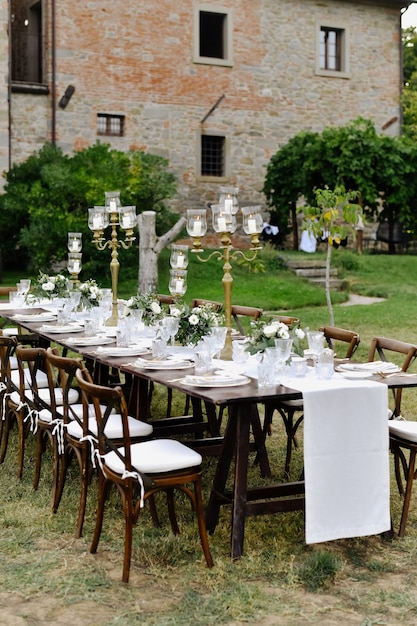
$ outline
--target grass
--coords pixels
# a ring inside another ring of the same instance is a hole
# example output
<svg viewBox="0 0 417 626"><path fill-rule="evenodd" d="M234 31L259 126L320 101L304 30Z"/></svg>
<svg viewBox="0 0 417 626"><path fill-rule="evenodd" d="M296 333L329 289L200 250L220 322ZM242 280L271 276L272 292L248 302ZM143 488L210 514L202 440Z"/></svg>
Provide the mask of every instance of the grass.
<svg viewBox="0 0 417 626"><path fill-rule="evenodd" d="M230 509L223 507L215 534L209 538L216 566L210 571L204 566L193 515L184 499L178 495L181 535L177 538L171 534L162 497L158 504L163 526L155 529L145 509L134 534L132 575L130 585L120 583L123 542L123 526L119 498L113 493L97 555L89 554L96 502L93 484L88 501L84 538L74 539L79 492L78 471L72 467L61 506L55 516L50 509L50 462L45 463L39 490L33 492L34 448L33 436L28 438L23 480L16 480L16 435L13 431L5 463L0 466L0 570L2 623L12 622L7 616L20 617L24 625L43 623L53 614L55 623L108 626L128 626L145 623L150 626L172 626L249 623L294 625L307 624L413 624L417 618L417 601L414 557L417 546L417 508L412 504L406 537L387 543L376 537L336 541L307 547L304 542L304 520L301 512L247 519L244 555L237 564L229 560ZM417 342L416 317L417 285L413 282L417 267L417 256L357 255L344 251L333 256L347 287L355 293L386 298L384 302L367 306L340 306L348 297L348 290L334 295L336 324L357 330L361 334L360 359L366 357L372 335L379 334ZM234 266L233 301L299 316L302 327L315 327L329 320L323 291L299 278L285 268L280 258L299 254L266 250L263 256L266 273L252 273L248 267ZM203 265L191 257L187 296L221 300L221 268L215 261ZM266 441L275 480L281 478L285 452L282 422L275 415L272 436ZM204 498L208 498L215 459L204 459ZM411 420L416 413L415 392L404 393L403 412ZM394 523L397 528L402 504L392 480L391 504ZM154 396L153 414L163 413L165 394L157 390ZM160 276L160 291L166 293L168 260L166 256ZM302 468L302 450L293 451L294 474ZM249 481L254 484L262 483L257 466L252 467ZM134 285L120 284L120 292L127 296L135 292ZM182 403L176 398L178 411Z"/></svg>

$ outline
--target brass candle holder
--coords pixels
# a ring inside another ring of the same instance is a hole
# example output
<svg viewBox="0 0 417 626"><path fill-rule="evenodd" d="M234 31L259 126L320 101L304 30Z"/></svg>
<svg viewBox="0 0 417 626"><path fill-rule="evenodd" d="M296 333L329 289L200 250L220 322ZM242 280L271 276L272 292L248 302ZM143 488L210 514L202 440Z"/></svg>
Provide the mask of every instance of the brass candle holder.
<svg viewBox="0 0 417 626"><path fill-rule="evenodd" d="M118 280L120 265L118 258L118 251L121 246L125 249L130 248L135 240L134 231L137 222L136 207L132 206L122 207L120 201L120 191L113 192L105 192L106 203L104 207L98 206L89 209L88 225L93 232L93 243L98 250L110 249L111 253L110 267L112 286L112 315L105 323L109 326L117 326L118 322ZM110 224L111 230L110 238L106 240L103 233ZM119 239L118 234L118 227L125 231L125 235L124 239Z"/></svg>
<svg viewBox="0 0 417 626"><path fill-rule="evenodd" d="M260 206L245 207L241 209L243 231L251 237L250 254L238 249L234 249L232 243L232 234L236 231L237 225L236 215L238 211L237 194L237 188L226 188L235 190L233 194L229 191L221 195L222 202L211 206L213 230L220 234L221 245L219 250L214 250L205 258L200 254L203 252L201 238L205 236L207 231L207 218L205 209L191 209L187 211L187 231L193 242L193 247L191 251L203 264L214 258L224 262L222 268L223 272L222 283L224 298L224 306L227 330L228 329L224 348L221 354L223 360L232 360L232 296L233 278L231 272L232 268L231 261L243 258L248 262L254 261L260 248L259 241L259 236L263 228L263 222Z"/></svg>

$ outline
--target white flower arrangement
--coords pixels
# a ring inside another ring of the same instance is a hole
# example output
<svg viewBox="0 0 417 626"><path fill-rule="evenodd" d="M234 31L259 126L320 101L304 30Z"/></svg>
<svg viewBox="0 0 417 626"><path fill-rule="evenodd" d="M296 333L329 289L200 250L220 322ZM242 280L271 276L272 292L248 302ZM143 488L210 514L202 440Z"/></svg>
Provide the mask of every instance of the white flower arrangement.
<svg viewBox="0 0 417 626"><path fill-rule="evenodd" d="M130 310L142 309L143 313L142 320L145 324L150 326L163 317L164 311L160 304L156 294L150 293L130 297L126 304L126 315L129 315Z"/></svg>
<svg viewBox="0 0 417 626"><path fill-rule="evenodd" d="M70 282L67 277L62 274L52 275L48 275L42 272L39 272L39 276L37 280L33 282L30 290L26 297L26 302L35 302L44 299L63 298L68 297L69 294Z"/></svg>
<svg viewBox="0 0 417 626"><path fill-rule="evenodd" d="M101 297L101 291L97 283L94 279L90 279L87 281L82 283L81 282L77 289L81 292L80 305L85 308L90 308L99 306L100 301Z"/></svg>
<svg viewBox="0 0 417 626"><path fill-rule="evenodd" d="M275 346L275 339L279 338L286 339L293 339L293 351L298 354L304 354L300 343L305 339L305 332L296 324L290 327L277 319L272 319L268 321L263 321L259 320L255 322L251 322L251 329L250 336L247 347L247 351L253 354L264 351L266 348Z"/></svg>
<svg viewBox="0 0 417 626"><path fill-rule="evenodd" d="M219 326L223 324L224 316L216 312L215 307L210 304L205 304L198 307L191 308L187 305L183 304L179 304L176 308L171 308L170 314L179 318L179 327L176 336L177 341L183 345L197 345L204 336L208 334L213 326Z"/></svg>

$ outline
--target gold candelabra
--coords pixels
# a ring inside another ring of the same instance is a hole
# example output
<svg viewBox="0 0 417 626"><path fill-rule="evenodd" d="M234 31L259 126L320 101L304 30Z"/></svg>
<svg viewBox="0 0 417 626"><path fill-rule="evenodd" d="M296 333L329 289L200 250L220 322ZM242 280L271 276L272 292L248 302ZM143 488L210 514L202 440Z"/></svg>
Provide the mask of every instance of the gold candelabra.
<svg viewBox="0 0 417 626"><path fill-rule="evenodd" d="M200 255L203 251L201 239L207 233L207 209L191 209L187 211L187 231L193 242L191 252L195 254L199 261L204 263L216 258L223 261L223 272L222 283L224 298L224 306L227 330L225 345L221 355L224 360L232 360L232 296L233 278L231 272L232 268L231 261L241 258L248 262L254 261L260 248L259 236L263 229L263 221L260 206L241 207L243 231L251 237L250 255L239 249L234 249L232 243L232 234L236 231L238 206L237 197L238 189L233 187L221 188L221 194L219 204L211 205L213 230L220 234L221 245L219 250L214 250L205 258Z"/></svg>
<svg viewBox="0 0 417 626"><path fill-rule="evenodd" d="M110 267L112 286L112 315L105 323L109 326L117 326L118 320L118 280L120 265L118 258L118 251L120 247L127 249L131 247L136 238L133 232L137 222L137 218L134 206L128 206L122 207L120 201L120 191L114 192L105 192L106 202L106 206L96 206L89 209L89 218L88 223L89 227L93 232L93 243L98 250L104 250L107 248L111 250L111 256ZM106 240L104 236L104 230L110 225L111 227L111 234L110 239ZM118 238L118 227L125 231L125 235L124 240Z"/></svg>

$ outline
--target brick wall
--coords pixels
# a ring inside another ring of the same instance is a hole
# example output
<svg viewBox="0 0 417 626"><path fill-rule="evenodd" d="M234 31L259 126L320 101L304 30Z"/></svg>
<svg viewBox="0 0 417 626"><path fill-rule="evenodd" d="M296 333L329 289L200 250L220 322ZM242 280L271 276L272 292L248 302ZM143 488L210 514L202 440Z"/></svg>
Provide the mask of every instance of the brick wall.
<svg viewBox="0 0 417 626"><path fill-rule="evenodd" d="M388 120L399 117L400 60L399 3L299 0L223 0L219 6L233 11L233 68L193 63L193 22L194 0L160 0L156 1L124 0L122 4L113 0L72 0L68 2L56 2L56 81L58 102L69 84L75 85L75 92L66 109L56 108L56 142L67 152L93 144L97 140L96 127L97 112L126 115L126 135L121 138L100 138L117 149L141 148L168 158L180 185L180 193L173 205L179 210L203 205L217 197L219 181L199 179L196 172L197 140L202 128L201 121L221 95L226 96L202 126L207 132L224 132L230 143L230 176L227 183L240 186L240 203L258 203L263 201L262 189L266 164L278 148L301 129L320 131L327 125L341 125L360 115L373 120L379 131ZM13 124L12 161L21 161L51 136L51 97L15 93L12 100ZM317 24L344 24L350 35L350 78L329 78L315 74ZM44 10L48 42L51 28L49 4L46 0ZM3 151L7 127L2 115L0 157ZM0 114L4 108L4 87L6 80L0 90ZM7 0L0 0L0 15L4 16ZM388 131L396 134L400 127L395 122ZM6 76L4 62L0 68Z"/></svg>

